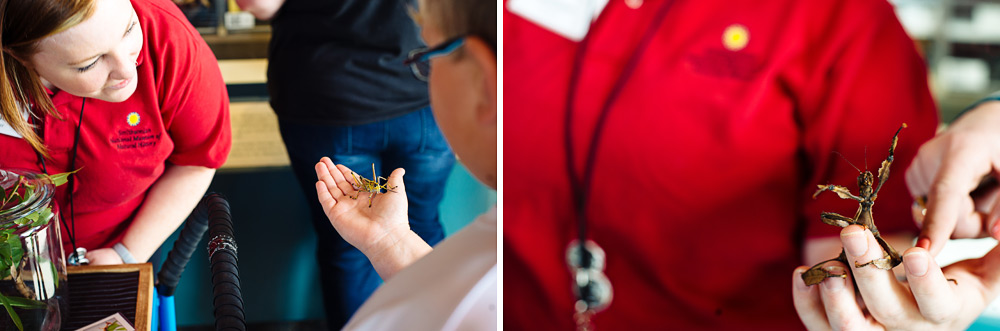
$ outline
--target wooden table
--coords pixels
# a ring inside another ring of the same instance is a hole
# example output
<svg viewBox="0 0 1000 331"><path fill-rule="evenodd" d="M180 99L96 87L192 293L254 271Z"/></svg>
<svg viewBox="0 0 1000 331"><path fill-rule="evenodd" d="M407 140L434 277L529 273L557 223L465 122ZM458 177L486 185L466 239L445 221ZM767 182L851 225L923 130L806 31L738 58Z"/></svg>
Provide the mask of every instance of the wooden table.
<svg viewBox="0 0 1000 331"><path fill-rule="evenodd" d="M92 266L67 266L69 292L68 296L69 306L69 317L62 326L62 330L74 330L116 313L120 312L134 324L137 330L150 330L153 299L153 272L151 263Z"/></svg>

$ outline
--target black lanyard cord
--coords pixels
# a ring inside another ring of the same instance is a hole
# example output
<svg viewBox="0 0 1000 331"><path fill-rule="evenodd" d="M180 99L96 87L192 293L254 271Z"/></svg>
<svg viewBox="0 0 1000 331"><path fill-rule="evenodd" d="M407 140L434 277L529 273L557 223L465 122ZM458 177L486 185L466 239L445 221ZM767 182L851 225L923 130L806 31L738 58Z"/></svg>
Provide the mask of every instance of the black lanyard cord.
<svg viewBox="0 0 1000 331"><path fill-rule="evenodd" d="M67 233L72 247L77 247L75 239L75 218L74 193L76 172L69 175L68 180L67 194L69 202L70 212L70 225L67 227L65 217L61 217L60 221L63 227L67 229ZM81 131L83 115L86 103L86 98L83 98L78 121L75 131L74 139L68 171L75 171L77 152ZM35 152L40 164L41 169L44 174L48 174L46 163L44 158L41 153L36 150Z"/></svg>
<svg viewBox="0 0 1000 331"><path fill-rule="evenodd" d="M67 231L72 247L78 247L75 240L75 215L74 194L75 184L77 173L73 173L69 175L68 182L68 194L70 209L70 227ZM82 122L86 103L86 98L83 98L78 121L75 133L74 139L68 171L75 171L76 169L77 152L81 133ZM65 218L62 218L64 227L66 226L65 222Z"/></svg>
<svg viewBox="0 0 1000 331"><path fill-rule="evenodd" d="M566 100L564 123L564 141L566 152L566 165L574 198L575 210L577 214L579 243L582 249L587 237L587 227L586 208L591 187L595 161L600 139L604 131L604 126L611 108L614 103L638 65L641 56L648 47L674 1L665 1L656 13L651 23L614 84L607 98L601 108L594 132L589 142L583 170L583 178L578 175L574 166L575 157L573 152L571 128L575 94L581 73L584 58L592 33L588 33L581 42L576 51L570 78ZM581 255L581 259L586 258Z"/></svg>

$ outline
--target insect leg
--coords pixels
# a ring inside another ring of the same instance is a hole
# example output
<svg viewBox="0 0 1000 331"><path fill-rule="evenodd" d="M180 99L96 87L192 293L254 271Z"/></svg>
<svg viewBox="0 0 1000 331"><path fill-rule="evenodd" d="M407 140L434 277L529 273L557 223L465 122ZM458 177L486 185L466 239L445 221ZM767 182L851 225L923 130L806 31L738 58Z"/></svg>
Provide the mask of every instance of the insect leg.
<svg viewBox="0 0 1000 331"><path fill-rule="evenodd" d="M898 130L893 137L890 145L888 157L883 161L881 166L878 172L879 183L875 189L871 199L874 200L881 188L888 178L890 171L890 167L894 160L894 151L897 145L898 139L898 135L902 129L908 127L904 122Z"/></svg>
<svg viewBox="0 0 1000 331"><path fill-rule="evenodd" d="M363 187L363 183L362 181L363 177L360 177L357 173L352 171L351 174L356 183L352 184L355 190L359 190Z"/></svg>
<svg viewBox="0 0 1000 331"><path fill-rule="evenodd" d="M823 265L832 261L840 261L846 264L846 256L842 249L841 253L838 257L820 262L813 266L801 275L806 285L815 285L820 283L827 278L835 277L846 278L847 274L835 274L823 268Z"/></svg>
<svg viewBox="0 0 1000 331"><path fill-rule="evenodd" d="M826 212L822 212L821 216L821 220L825 223L830 225L837 226L843 228L848 226L852 224L858 224L853 218L847 217L836 213Z"/></svg>
<svg viewBox="0 0 1000 331"><path fill-rule="evenodd" d="M817 185L819 189L814 193L813 198L815 199L820 194L825 191L831 191L837 194L840 198L845 199L851 199L860 202L864 200L863 198L853 195L850 190L845 187L837 185Z"/></svg>
<svg viewBox="0 0 1000 331"><path fill-rule="evenodd" d="M855 263L856 267L862 267L871 264L882 270L889 270L899 265L902 261L900 254L887 243L880 235L876 234L875 236L877 241L881 247L886 253L882 258L876 259L863 264Z"/></svg>

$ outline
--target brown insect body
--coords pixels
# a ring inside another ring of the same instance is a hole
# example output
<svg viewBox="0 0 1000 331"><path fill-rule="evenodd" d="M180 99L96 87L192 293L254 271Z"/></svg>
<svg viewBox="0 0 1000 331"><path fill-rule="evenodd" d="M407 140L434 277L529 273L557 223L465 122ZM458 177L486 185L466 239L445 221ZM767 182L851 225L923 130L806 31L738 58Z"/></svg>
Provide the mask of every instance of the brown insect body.
<svg viewBox="0 0 1000 331"><path fill-rule="evenodd" d="M824 191L831 191L837 194L840 198L854 200L859 203L859 207L853 218L834 213L826 212L821 213L821 219L824 223L844 228L854 223L865 227L871 231L881 247L886 253L883 257L866 263L855 263L855 267L863 267L871 264L880 269L889 270L900 264L902 259L898 252L894 249L881 237L872 217L872 208L879 192L889 175L891 165L894 159L894 152L901 129L906 127L905 122L897 131L892 140L888 157L882 163L878 173L878 185L874 186L876 178L870 171L864 171L858 176L859 196L852 194L846 187L835 185L818 185L819 190L812 196L815 198ZM842 249L841 254L835 258L820 262L809 269L802 276L807 285L815 285L830 277L847 277L843 274L835 274L823 269L823 265L831 261L840 261L847 264L846 255Z"/></svg>

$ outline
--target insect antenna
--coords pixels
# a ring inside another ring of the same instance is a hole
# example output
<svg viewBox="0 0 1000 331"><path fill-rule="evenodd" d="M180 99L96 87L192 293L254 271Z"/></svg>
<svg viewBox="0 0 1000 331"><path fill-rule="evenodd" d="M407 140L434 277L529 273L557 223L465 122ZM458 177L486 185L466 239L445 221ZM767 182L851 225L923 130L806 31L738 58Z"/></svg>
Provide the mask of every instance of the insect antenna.
<svg viewBox="0 0 1000 331"><path fill-rule="evenodd" d="M865 167L866 171L868 170L867 161L867 146L865 146L865 159L864 157L865 163Z"/></svg>
<svg viewBox="0 0 1000 331"><path fill-rule="evenodd" d="M857 170L860 175L861 171L855 166L845 157L840 153L836 151L831 152L834 153L838 155L846 162L852 167Z"/></svg>

